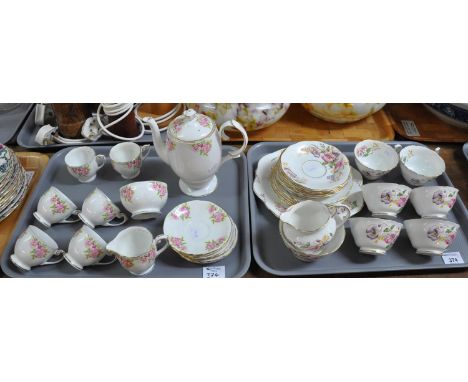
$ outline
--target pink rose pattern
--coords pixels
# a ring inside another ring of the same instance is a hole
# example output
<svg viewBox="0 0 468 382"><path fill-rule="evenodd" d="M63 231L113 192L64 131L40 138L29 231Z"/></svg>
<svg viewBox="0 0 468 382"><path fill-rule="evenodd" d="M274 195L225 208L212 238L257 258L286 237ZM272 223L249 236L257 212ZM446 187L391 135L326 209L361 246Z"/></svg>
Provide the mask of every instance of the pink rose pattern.
<svg viewBox="0 0 468 382"><path fill-rule="evenodd" d="M225 242L226 238L225 237L221 237L216 240L215 239L205 242L206 246L206 250L211 251L212 251L218 248Z"/></svg>
<svg viewBox="0 0 468 382"><path fill-rule="evenodd" d="M187 249L186 244L186 243L183 237L178 237L173 236L169 237L169 242L171 245L172 246L182 251L184 251Z"/></svg>
<svg viewBox="0 0 468 382"><path fill-rule="evenodd" d="M306 154L310 154L317 158L321 159L323 165L329 167L331 174L327 176L327 179L334 181L340 178L345 165L348 160L339 150L332 146L327 146L323 145L319 147L313 145L309 145L309 146L301 148L301 152Z"/></svg>
<svg viewBox="0 0 468 382"><path fill-rule="evenodd" d="M53 215L58 214L62 214L66 212L69 208L66 204L62 199L60 199L58 195L54 194L51 199L52 204L51 204L50 208L52 212Z"/></svg>
<svg viewBox="0 0 468 382"><path fill-rule="evenodd" d="M184 117L182 116L177 118L176 118L173 123L173 129L174 129L176 133L178 133L182 130L182 126Z"/></svg>
<svg viewBox="0 0 468 382"><path fill-rule="evenodd" d="M294 245L298 248L305 251L311 251L316 252L320 251L323 247L325 245L330 241L334 234L330 233L325 233L323 237L312 242L304 242L296 241L295 240Z"/></svg>
<svg viewBox="0 0 468 382"><path fill-rule="evenodd" d="M163 199L167 194L167 187L163 184L156 182L152 182L152 187L156 192L160 198L161 199Z"/></svg>
<svg viewBox="0 0 468 382"><path fill-rule="evenodd" d="M130 169L139 169L141 166L141 158L138 158L134 160L127 163L127 167Z"/></svg>
<svg viewBox="0 0 468 382"><path fill-rule="evenodd" d="M441 208L445 207L452 208L456 201L456 196L457 192L455 191L448 191L444 189L443 189L435 191L432 198L432 203L436 205Z"/></svg>
<svg viewBox="0 0 468 382"><path fill-rule="evenodd" d="M227 216L227 214L214 204L210 204L208 208L208 212L210 213L210 219L213 224L222 222L223 221L224 221Z"/></svg>
<svg viewBox="0 0 468 382"><path fill-rule="evenodd" d="M398 237L400 232L401 228L400 226L383 224L374 224L367 227L366 232L366 236L370 239L376 244L382 241L386 244L384 249L390 249Z"/></svg>
<svg viewBox="0 0 468 382"><path fill-rule="evenodd" d="M105 210L102 216L105 221L108 222L112 220L116 217L117 212L111 203L107 203L105 207Z"/></svg>
<svg viewBox="0 0 468 382"><path fill-rule="evenodd" d="M435 225L430 227L427 231L427 237L432 240L435 244L449 246L454 240L456 236L456 227L447 226L441 225Z"/></svg>
<svg viewBox="0 0 468 382"><path fill-rule="evenodd" d="M128 186L123 187L121 191L121 197L131 204L132 200L134 194L134 190L131 186L127 185Z"/></svg>
<svg viewBox="0 0 468 382"><path fill-rule="evenodd" d="M185 203L179 207L177 211L173 212L171 212L171 217L175 220L185 220L190 219L190 215L191 211L190 210L190 206L186 203Z"/></svg>
<svg viewBox="0 0 468 382"><path fill-rule="evenodd" d="M169 152L170 152L174 150L175 150L176 146L176 145L173 141L168 138L166 138L166 146Z"/></svg>
<svg viewBox="0 0 468 382"><path fill-rule="evenodd" d="M157 256L157 252L155 247L151 246L150 250L144 255L133 258L129 258L124 256L116 255L116 257L124 268L128 269L132 268L135 264L135 262L146 263L154 261L155 260Z"/></svg>
<svg viewBox="0 0 468 382"><path fill-rule="evenodd" d="M46 257L49 253L49 252L45 244L36 238L33 238L30 243L32 250L31 248L30 254L33 259L41 259Z"/></svg>
<svg viewBox="0 0 468 382"><path fill-rule="evenodd" d="M128 269L134 266L134 259L129 258L117 255L116 256L117 258L121 264L124 268Z"/></svg>
<svg viewBox="0 0 468 382"><path fill-rule="evenodd" d="M198 122L201 126L206 127L210 127L210 120L205 115L199 114L197 117Z"/></svg>
<svg viewBox="0 0 468 382"><path fill-rule="evenodd" d="M400 208L404 207L406 204L409 198L409 194L408 190L401 190L403 191L395 190L384 190L382 193L380 198L381 202L387 205L392 206L396 206Z"/></svg>
<svg viewBox="0 0 468 382"><path fill-rule="evenodd" d="M86 176L89 174L90 170L90 166L88 165L83 165L85 166L77 167L70 167L73 173L78 176Z"/></svg>
<svg viewBox="0 0 468 382"><path fill-rule="evenodd" d="M85 242L85 254L87 259L90 258L95 259L100 257L104 255L104 249L98 245L94 239L89 236L88 236Z"/></svg>
<svg viewBox="0 0 468 382"><path fill-rule="evenodd" d="M209 153L212 147L212 145L211 140L205 140L198 143L192 144L192 150L199 153L199 155L204 156L208 156Z"/></svg>
<svg viewBox="0 0 468 382"><path fill-rule="evenodd" d="M370 145L362 145L357 149L356 154L357 157L366 157L372 154L376 151L380 149L378 144L374 143Z"/></svg>

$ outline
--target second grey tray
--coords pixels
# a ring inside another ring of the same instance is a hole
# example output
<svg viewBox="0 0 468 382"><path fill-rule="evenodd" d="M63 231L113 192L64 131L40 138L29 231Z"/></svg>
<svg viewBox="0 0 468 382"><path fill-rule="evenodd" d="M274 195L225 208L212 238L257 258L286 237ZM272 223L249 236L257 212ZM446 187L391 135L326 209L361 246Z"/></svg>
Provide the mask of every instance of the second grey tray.
<svg viewBox="0 0 468 382"><path fill-rule="evenodd" d="M19 128L20 128L30 112L34 109L34 104L23 103L19 105L13 109L5 112L0 112L0 143L6 144L11 143L17 132Z"/></svg>
<svg viewBox="0 0 468 382"><path fill-rule="evenodd" d="M345 224L346 236L344 243L337 252L310 263L303 262L295 258L282 241L278 229L278 220L255 195L252 188L255 173L259 159L265 155L293 144L295 142L266 142L254 145L248 152L248 160L250 204L252 237L252 251L255 260L262 269L269 273L280 276L294 276L348 274L398 271L417 271L435 269L447 270L455 268L468 268L468 218L466 209L460 197L448 217L450 221L457 222L460 226L456 239L446 252L459 251L464 258L465 264L446 265L440 256L432 256L417 255L411 244L404 228L393 247L385 256L366 255L359 253L350 231L348 223ZM327 142L337 147L348 157L352 166L354 166L354 152L355 142ZM409 201L396 220L400 221L419 217ZM398 167L389 174L378 181L405 184ZM434 181L426 185L453 185L445 173ZM369 212L365 206L362 211L355 216L370 216ZM414 142L387 142L393 144L399 143L403 146L419 144Z"/></svg>
<svg viewBox="0 0 468 382"><path fill-rule="evenodd" d="M143 226L149 229L154 236L161 234L165 215L176 205L194 199L180 192L177 175L152 151L143 163L142 173L134 180L124 180L113 169L108 159L104 167L99 171L96 180L88 184L78 183L68 172L64 164L64 157L70 148L59 151L51 158L48 165L28 202L25 206L1 258L1 267L4 273L11 277L134 277L116 262L107 266L88 267L80 272L71 267L65 260L56 265L38 266L27 272L21 272L10 262L10 256L13 252L16 239L28 225L33 224L47 232L58 244L60 248L66 251L72 234L81 227L82 223L66 224L57 224L47 229L35 220L32 214L36 209L40 196L52 185L61 190L80 208L85 197L96 187L105 192L122 211L128 213L122 205L119 196L119 187L134 181L149 180L159 180L168 183L168 201L157 219L137 221L131 219L125 224L119 227L98 227L94 230L108 243L122 230L130 226ZM249 267L251 258L248 201L247 158L243 155L238 159L227 161L218 172L218 188L213 194L199 199L212 201L228 212L238 227L239 236L237 245L231 255L220 261L210 265L217 266L225 266L225 277L240 277L246 273ZM186 261L169 248L158 257L153 271L144 277L188 277L199 278L203 277L203 266ZM96 153L108 156L110 147L95 147ZM231 148L224 146L224 153Z"/></svg>
<svg viewBox="0 0 468 382"><path fill-rule="evenodd" d="M35 140L35 137L40 127L35 125L35 113L31 112L23 125L22 129L18 132L17 142L19 146L37 151L55 151L72 146L69 144L57 143L50 145L43 146L38 144ZM121 142L108 136L104 136L94 142L78 143L76 145L98 146L107 145L112 145ZM151 134L145 134L144 136L135 142L141 144L151 143L153 142Z"/></svg>

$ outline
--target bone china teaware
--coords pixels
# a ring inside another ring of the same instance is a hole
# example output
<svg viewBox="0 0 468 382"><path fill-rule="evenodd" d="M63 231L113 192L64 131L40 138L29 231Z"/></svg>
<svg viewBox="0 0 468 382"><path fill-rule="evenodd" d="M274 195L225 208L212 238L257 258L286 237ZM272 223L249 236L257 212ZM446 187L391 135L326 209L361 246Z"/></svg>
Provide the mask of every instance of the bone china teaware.
<svg viewBox="0 0 468 382"><path fill-rule="evenodd" d="M359 252L367 254L382 255L393 246L398 237L403 226L401 223L389 220L376 218L350 218L349 221L352 235L356 244L359 248Z"/></svg>
<svg viewBox="0 0 468 382"><path fill-rule="evenodd" d="M111 254L115 255L124 269L134 275L142 276L151 272L154 267L156 258L169 246L166 235L158 235L154 240L150 231L143 227L129 227L118 234L106 247L107 251ZM164 245L158 251L157 246L162 240L166 241Z"/></svg>
<svg viewBox="0 0 468 382"><path fill-rule="evenodd" d="M140 174L142 163L149 153L150 149L150 145L140 146L132 142L123 142L112 147L109 154L112 166L124 179L132 179L136 177Z"/></svg>
<svg viewBox="0 0 468 382"><path fill-rule="evenodd" d="M119 208L112 202L108 196L103 193L100 189L97 188L89 194L85 199L83 203L81 212L78 215L83 222L91 228L101 225L106 226L119 226L125 223L128 219L127 214L120 212ZM110 222L115 219L121 219L121 222L112 223Z"/></svg>
<svg viewBox="0 0 468 382"><path fill-rule="evenodd" d="M34 217L43 225L48 228L52 225L58 223L73 223L79 221L78 216L70 220L66 220L73 215L77 215L79 212L76 205L63 193L55 187L51 186L41 197L38 202L37 211L33 213Z"/></svg>
<svg viewBox="0 0 468 382"><path fill-rule="evenodd" d="M153 136L153 140L156 151L160 158L169 165L179 178L179 186L184 193L190 196L204 196L213 192L217 186L217 180L216 173L222 164L231 159L238 158L245 149L248 142L247 133L239 123L233 120L225 122L218 130L213 120L204 115L196 113L193 109L189 109L172 121L167 130L166 143L163 142L159 129L155 121L150 118L144 119L150 126ZM222 157L222 145L221 138L228 139L224 131L228 128L233 128L239 131L243 137L243 143L241 148L229 152L226 156Z"/></svg>
<svg viewBox="0 0 468 382"><path fill-rule="evenodd" d="M128 211L132 213L132 218L138 220L150 219L159 215L167 201L168 195L167 183L156 181L142 181L128 184L120 188L120 198L123 205Z"/></svg>
<svg viewBox="0 0 468 382"><path fill-rule="evenodd" d="M309 200L306 200L290 207L285 212L280 215L280 221L279 225L282 235L294 248L296 252L307 252L308 255L314 254L319 255L324 246L328 244L334 236L337 229L344 224L350 215L350 209L345 206L338 206L328 207L322 203Z"/></svg>
<svg viewBox="0 0 468 382"><path fill-rule="evenodd" d="M400 152L400 166L404 179L411 185L416 186L420 186L440 176L445 170L445 161L438 155L440 148L433 150L423 146L410 145L404 148Z"/></svg>
<svg viewBox="0 0 468 382"><path fill-rule="evenodd" d="M446 186L431 186L427 187L420 187L413 189L410 198L412 204L418 214L423 218L433 218L446 219L447 215L455 204L458 192L458 189Z"/></svg>
<svg viewBox="0 0 468 382"><path fill-rule="evenodd" d="M339 123L348 123L357 121L367 117L378 111L385 106L385 103L303 103L304 108L310 113L316 117L330 122Z"/></svg>
<svg viewBox="0 0 468 382"><path fill-rule="evenodd" d="M365 140L358 143L355 147L354 151L356 164L359 170L363 175L366 178L370 180L375 180L390 172L392 170L398 166L399 158L397 151L387 144L386 143L374 140ZM402 145L397 145L396 148L400 149Z"/></svg>
<svg viewBox="0 0 468 382"><path fill-rule="evenodd" d="M105 165L105 156L101 154L96 155L94 150L86 146L82 147L74 148L65 156L65 163L70 174L81 182L84 183L92 182L96 177L97 171Z"/></svg>
<svg viewBox="0 0 468 382"><path fill-rule="evenodd" d="M82 270L85 266L100 265L108 265L114 262L115 258L108 262L99 262L106 256L106 247L107 243L95 232L84 224L73 236L70 241L68 247L68 251L63 255L66 261L77 270Z"/></svg>
<svg viewBox="0 0 468 382"><path fill-rule="evenodd" d="M405 220L404 224L412 245L416 250L416 254L433 255L442 255L445 250L452 244L456 237L457 232L459 228L458 224L444 220L434 219L413 219L409 220Z"/></svg>
<svg viewBox="0 0 468 382"><path fill-rule="evenodd" d="M394 183L369 183L362 186L363 197L368 208L371 212L373 217L396 217L401 211L409 200L411 192L411 188L405 185L401 185Z"/></svg>
<svg viewBox="0 0 468 382"><path fill-rule="evenodd" d="M57 244L50 236L40 229L34 226L30 225L19 237L15 243L14 252L10 259L18 268L24 271L29 271L31 267L45 265L57 264L63 260L63 251L59 249ZM60 256L59 260L53 261L47 261L53 256Z"/></svg>

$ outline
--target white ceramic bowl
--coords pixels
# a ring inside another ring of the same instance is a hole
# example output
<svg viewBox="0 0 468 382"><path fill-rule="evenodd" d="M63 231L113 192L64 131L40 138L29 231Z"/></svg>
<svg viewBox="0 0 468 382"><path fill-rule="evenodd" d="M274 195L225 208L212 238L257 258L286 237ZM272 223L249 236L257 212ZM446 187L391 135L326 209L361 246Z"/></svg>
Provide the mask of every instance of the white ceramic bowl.
<svg viewBox="0 0 468 382"><path fill-rule="evenodd" d="M404 207L409 199L411 192L411 188L405 185L401 185L394 183L369 183L362 186L363 197L368 208L374 217L396 217Z"/></svg>
<svg viewBox="0 0 468 382"><path fill-rule="evenodd" d="M330 122L339 123L348 123L357 121L367 117L378 111L385 106L385 103L303 103L304 108L310 113L316 117Z"/></svg>
<svg viewBox="0 0 468 382"><path fill-rule="evenodd" d="M400 166L404 179L410 184L414 186L420 186L440 176L445 170L445 162L437 153L441 150L438 148L432 150L426 147L422 146L411 145L404 148L400 151Z"/></svg>
<svg viewBox="0 0 468 382"><path fill-rule="evenodd" d="M413 189L410 199L417 213L424 218L435 218L446 219L448 213L452 208L456 201L456 198L459 190L455 188L446 186L431 186L429 187L420 187Z"/></svg>
<svg viewBox="0 0 468 382"><path fill-rule="evenodd" d="M351 230L355 243L359 248L359 252L369 254L378 255L382 255L393 246L399 235L403 225L400 223L385 219L371 218L350 218L349 221Z"/></svg>
<svg viewBox="0 0 468 382"><path fill-rule="evenodd" d="M165 206L168 196L168 189L166 183L157 181L142 181L128 184L120 188L120 198L123 205L128 211L132 213L132 218L136 220L141 220L154 218L161 213L161 209Z"/></svg>
<svg viewBox="0 0 468 382"><path fill-rule="evenodd" d="M375 180L390 172L392 170L397 167L399 160L399 156L395 149L386 143L374 140L365 140L358 143L355 147L354 152L356 165L363 176L370 180Z"/></svg>
<svg viewBox="0 0 468 382"><path fill-rule="evenodd" d="M459 225L455 223L443 220L435 219L414 219L404 221L405 227L412 245L416 249L416 253L430 255L442 255L445 250L452 244L456 237Z"/></svg>

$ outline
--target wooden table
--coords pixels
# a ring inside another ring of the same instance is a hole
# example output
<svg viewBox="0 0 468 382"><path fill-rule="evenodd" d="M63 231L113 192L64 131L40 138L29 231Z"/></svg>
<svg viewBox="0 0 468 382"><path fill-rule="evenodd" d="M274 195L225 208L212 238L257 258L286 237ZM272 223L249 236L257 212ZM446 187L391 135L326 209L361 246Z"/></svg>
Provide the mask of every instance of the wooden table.
<svg viewBox="0 0 468 382"><path fill-rule="evenodd" d="M441 147L440 154L446 162L446 171L456 188L460 190L459 194L465 203L468 199L468 163L465 158L462 151L462 144L428 144L430 148ZM446 270L442 271L426 271L415 273L411 273L371 274L361 274L360 277L374 277L379 276L402 277L468 277L468 270ZM248 272L244 277L275 277L261 269L252 258L252 262ZM13 148L16 150L25 151L23 148ZM338 276L341 277L354 277L352 276ZM0 247L0 253L4 250Z"/></svg>

